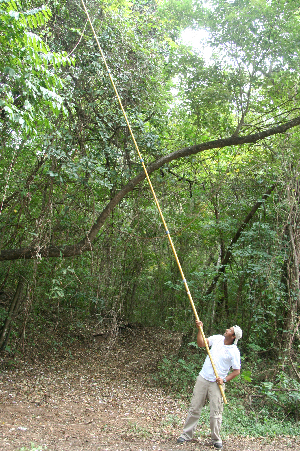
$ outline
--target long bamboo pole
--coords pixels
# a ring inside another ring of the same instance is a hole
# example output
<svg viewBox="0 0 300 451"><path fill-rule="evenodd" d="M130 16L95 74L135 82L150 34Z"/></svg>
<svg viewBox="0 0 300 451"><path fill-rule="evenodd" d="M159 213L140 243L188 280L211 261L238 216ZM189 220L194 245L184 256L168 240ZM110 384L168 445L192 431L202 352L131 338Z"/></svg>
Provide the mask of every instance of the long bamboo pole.
<svg viewBox="0 0 300 451"><path fill-rule="evenodd" d="M94 36L107 71L112 85L119 103L132 138L134 144L144 171L148 182L156 205L160 215L162 221L170 244L176 261L183 281L184 283L189 300L196 319L196 321L200 321L185 277L174 245L165 220L161 209L159 203L158 199L155 192L139 148L134 136L132 129L125 111L120 97L109 68L104 54L101 47L84 1L85 0L81 0L83 7L91 27ZM217 370L211 355L207 341L202 327L200 325L199 329L203 338L207 352L211 362L216 378L218 378ZM222 385L219 386L225 405L227 402L224 391Z"/></svg>

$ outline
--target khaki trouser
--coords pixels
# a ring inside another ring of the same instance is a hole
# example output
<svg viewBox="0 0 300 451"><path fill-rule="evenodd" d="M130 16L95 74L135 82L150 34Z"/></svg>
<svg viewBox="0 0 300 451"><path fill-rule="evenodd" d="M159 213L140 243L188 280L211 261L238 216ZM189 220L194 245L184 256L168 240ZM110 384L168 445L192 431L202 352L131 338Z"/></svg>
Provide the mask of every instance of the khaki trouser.
<svg viewBox="0 0 300 451"><path fill-rule="evenodd" d="M188 414L181 437L187 440L191 440L198 422L200 415L206 399L208 397L210 404L210 423L212 444L221 443L220 430L222 420L223 406L223 399L218 384L215 382L211 382L206 380L199 375L197 378L193 393L192 399L189 407Z"/></svg>

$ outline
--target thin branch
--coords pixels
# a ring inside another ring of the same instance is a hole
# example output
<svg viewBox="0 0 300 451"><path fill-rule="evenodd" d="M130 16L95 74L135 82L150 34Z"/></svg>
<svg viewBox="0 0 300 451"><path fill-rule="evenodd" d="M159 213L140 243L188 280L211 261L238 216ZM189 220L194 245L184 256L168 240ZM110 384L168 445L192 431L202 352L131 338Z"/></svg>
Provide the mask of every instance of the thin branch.
<svg viewBox="0 0 300 451"><path fill-rule="evenodd" d="M74 52L77 47L80 43L84 34L88 21L87 19L83 30L79 40L73 49L67 56L68 57L70 57Z"/></svg>

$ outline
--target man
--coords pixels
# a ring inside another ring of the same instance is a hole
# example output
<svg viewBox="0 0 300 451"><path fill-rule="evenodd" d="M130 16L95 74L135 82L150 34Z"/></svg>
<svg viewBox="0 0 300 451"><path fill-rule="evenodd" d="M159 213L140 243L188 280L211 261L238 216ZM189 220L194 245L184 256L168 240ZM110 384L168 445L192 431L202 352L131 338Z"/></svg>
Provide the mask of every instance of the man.
<svg viewBox="0 0 300 451"><path fill-rule="evenodd" d="M239 326L234 326L225 331L224 335L213 335L206 339L212 358L217 370L218 378L216 377L208 354L196 382L186 421L181 435L177 440L178 444L187 441L192 440L194 432L207 396L210 402L210 423L212 444L217 449L222 449L222 441L220 435L220 429L222 420L223 406L223 401L219 385L223 385L231 380L240 374L240 353L236 345L238 340L242 337L242 331ZM200 331L200 325L203 329L203 323L200 321L195 321L198 328L197 343L199 347L205 347L205 342ZM233 371L227 376L231 367Z"/></svg>

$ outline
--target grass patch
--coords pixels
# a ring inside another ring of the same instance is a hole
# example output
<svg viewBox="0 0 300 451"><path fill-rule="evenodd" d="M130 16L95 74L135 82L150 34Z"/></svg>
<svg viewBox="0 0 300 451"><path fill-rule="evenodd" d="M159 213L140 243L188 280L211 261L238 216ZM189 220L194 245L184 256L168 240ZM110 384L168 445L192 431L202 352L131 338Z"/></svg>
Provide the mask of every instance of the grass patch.
<svg viewBox="0 0 300 451"><path fill-rule="evenodd" d="M233 406L235 400L231 400L230 405L224 408L222 429L225 434L230 435L234 435L258 437L267 437L274 438L277 436L296 436L300 435L300 423L277 418L272 415L272 412L266 411L261 411L258 415L255 411L247 412L243 406Z"/></svg>
<svg viewBox="0 0 300 451"><path fill-rule="evenodd" d="M148 438L150 435L151 437L151 432L146 428L143 426L136 424L138 423L133 422L129 422L128 425L127 433L130 435L141 438Z"/></svg>

